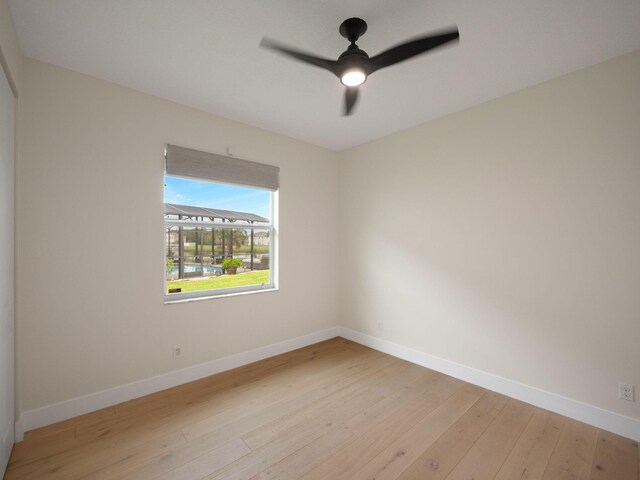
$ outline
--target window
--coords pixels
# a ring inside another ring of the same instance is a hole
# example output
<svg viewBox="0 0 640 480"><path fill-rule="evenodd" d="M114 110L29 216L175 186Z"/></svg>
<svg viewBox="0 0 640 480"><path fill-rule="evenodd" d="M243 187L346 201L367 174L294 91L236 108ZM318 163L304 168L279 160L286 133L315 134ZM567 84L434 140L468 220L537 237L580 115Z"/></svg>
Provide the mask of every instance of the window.
<svg viewBox="0 0 640 480"><path fill-rule="evenodd" d="M215 296L238 292L260 291L275 288L276 268L276 243L275 212L278 183L278 168L267 165L168 145L166 155L164 207L164 238L165 246L164 293L166 301Z"/></svg>

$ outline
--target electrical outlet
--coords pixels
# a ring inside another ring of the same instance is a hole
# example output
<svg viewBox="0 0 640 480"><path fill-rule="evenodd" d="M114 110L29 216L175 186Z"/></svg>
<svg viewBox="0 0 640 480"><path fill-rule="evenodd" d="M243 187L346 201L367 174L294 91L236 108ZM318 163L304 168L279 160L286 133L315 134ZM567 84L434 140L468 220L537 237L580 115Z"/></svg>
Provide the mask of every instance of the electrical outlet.
<svg viewBox="0 0 640 480"><path fill-rule="evenodd" d="M619 383L619 398L622 399L633 402L634 400L635 402L634 395L634 385L630 384L622 383L623 382Z"/></svg>
<svg viewBox="0 0 640 480"><path fill-rule="evenodd" d="M174 345L176 346L173 347L173 355L174 359L181 358L183 354L183 350L181 346Z"/></svg>

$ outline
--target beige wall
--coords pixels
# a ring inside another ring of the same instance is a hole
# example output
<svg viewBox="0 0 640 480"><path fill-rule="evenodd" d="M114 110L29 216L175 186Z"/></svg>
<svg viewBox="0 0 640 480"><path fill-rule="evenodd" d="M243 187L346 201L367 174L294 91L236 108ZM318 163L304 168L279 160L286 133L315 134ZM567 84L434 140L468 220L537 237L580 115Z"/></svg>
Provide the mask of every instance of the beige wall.
<svg viewBox="0 0 640 480"><path fill-rule="evenodd" d="M342 284L341 309L345 326L485 371L639 419L640 404L618 400L618 381L640 383L640 54L634 53L347 151L341 156L341 254L345 270Z"/></svg>
<svg viewBox="0 0 640 480"><path fill-rule="evenodd" d="M234 122L37 61L24 60L24 150L19 178L18 231L19 384L21 412L334 326L338 322L334 273L336 264L337 160L334 152ZM227 145L234 145L237 157L281 166L280 215L280 291L169 305L163 304L163 150L166 142L223 154ZM177 361L172 358L172 345L182 345L185 357ZM123 249L121 239L135 239Z"/></svg>

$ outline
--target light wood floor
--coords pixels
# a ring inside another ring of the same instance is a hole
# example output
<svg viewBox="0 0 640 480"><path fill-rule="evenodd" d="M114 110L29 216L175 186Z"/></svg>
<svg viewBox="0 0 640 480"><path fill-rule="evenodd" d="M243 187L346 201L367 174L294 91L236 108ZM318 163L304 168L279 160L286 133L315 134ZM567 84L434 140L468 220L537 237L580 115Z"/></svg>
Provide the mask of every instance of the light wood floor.
<svg viewBox="0 0 640 480"><path fill-rule="evenodd" d="M6 479L254 479L328 479L411 479L486 480L543 479L639 480L638 443L483 389L338 338L27 433L24 441L14 446Z"/></svg>

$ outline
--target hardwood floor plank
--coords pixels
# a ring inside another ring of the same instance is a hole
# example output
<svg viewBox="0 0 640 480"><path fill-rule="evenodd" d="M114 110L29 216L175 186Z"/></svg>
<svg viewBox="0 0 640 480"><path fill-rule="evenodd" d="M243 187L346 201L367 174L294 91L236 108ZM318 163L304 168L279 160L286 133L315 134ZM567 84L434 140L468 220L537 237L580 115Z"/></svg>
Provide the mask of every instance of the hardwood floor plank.
<svg viewBox="0 0 640 480"><path fill-rule="evenodd" d="M353 433L344 425L341 426L331 431L264 470L250 480L297 480L304 474L323 462L331 455L340 449L353 437Z"/></svg>
<svg viewBox="0 0 640 480"><path fill-rule="evenodd" d="M25 434L25 441L15 444L5 476L5 480L151 480L155 479L264 480L362 479L481 480L640 480L640 462L637 443L503 396L343 339L336 338L48 426Z"/></svg>
<svg viewBox="0 0 640 480"><path fill-rule="evenodd" d="M278 462L294 452L300 449L331 431L337 428L344 428L344 424L335 424L313 419L303 425L294 427L266 445L248 454L219 471L213 471L202 479L223 479L227 480L248 479L263 471L267 466Z"/></svg>
<svg viewBox="0 0 640 480"><path fill-rule="evenodd" d="M141 415L134 420L127 420L127 426L118 432L119 422L114 422L114 431L92 442L88 442L88 439L76 439L71 442L55 443L48 445L53 449L53 453L40 450L34 457L40 457L35 459L29 459L31 463L39 461L42 465L34 465L24 468L20 465L26 462L19 460L13 464L17 471L41 471L45 468L54 469L68 463L68 454L74 458L90 453L92 449L101 448L111 451L115 449L131 451L136 449L139 445L166 434L188 423L209 415L211 406L204 402L196 404L178 405L166 414L160 415L156 412L148 415ZM346 368L357 366L360 358L370 355L371 350L365 349L353 359L353 354L349 354L349 361ZM333 363L342 358L338 350L327 356ZM83 421L87 416L77 417ZM25 442L25 446L29 445L29 442ZM391 362L396 360L388 358ZM379 354L374 356L379 358Z"/></svg>
<svg viewBox="0 0 640 480"><path fill-rule="evenodd" d="M372 384L373 388L363 390L353 396L344 399L323 415L313 417L301 423L295 423L287 429L279 432L266 443L228 467L219 472L214 472L206 479L246 479L258 474L265 469L265 465L275 464L295 452L335 429L344 428L347 420L383 398L383 394L374 387L376 383L386 378L390 382L399 382L406 381L404 377L409 372L413 377L418 373L423 374L413 365L403 362L397 365L393 365L382 370L375 375L376 379Z"/></svg>
<svg viewBox="0 0 640 480"><path fill-rule="evenodd" d="M459 420L400 475L399 480L444 480L462 458L475 443L506 405L509 399L502 395L487 391Z"/></svg>
<svg viewBox="0 0 640 480"><path fill-rule="evenodd" d="M169 466L176 468L190 463L177 471L200 471L207 468L200 464L207 459L201 456L203 451L230 441L268 419L281 417L289 414L293 406L292 401L285 401L282 405L272 408L267 408L261 413L229 422L217 429L211 430L208 435L196 437L174 455L170 463L166 461L162 462L153 461L133 472L131 477L127 475L123 478L143 478L143 474L147 478L163 469L167 470ZM386 374L390 376L396 373L401 369L407 369L408 365L401 362L394 362ZM305 405L312 401L309 397L302 396L294 398L301 405ZM321 390L310 392L318 396L324 396L325 392ZM319 421L326 423L326 419ZM244 464L250 463L247 459ZM324 423L319 426L324 427Z"/></svg>
<svg viewBox="0 0 640 480"><path fill-rule="evenodd" d="M356 435L361 435L365 433L373 426L394 414L405 408L415 406L416 398L420 395L421 401L430 402L424 399L429 395L427 391L446 378L442 375L434 371L427 371L425 375L392 394L387 396L380 401L356 415L348 420L347 424L351 431ZM444 390L456 388L456 383L445 382ZM411 401L415 403L410 405Z"/></svg>
<svg viewBox="0 0 640 480"><path fill-rule="evenodd" d="M184 437L178 430L170 434L140 445L140 448L118 449L100 448L76 450L65 455L24 464L11 470L7 475L7 479L18 478L48 479L48 480L80 478L98 469L124 461L133 461L148 451L165 452L180 445L187 444Z"/></svg>
<svg viewBox="0 0 640 480"><path fill-rule="evenodd" d="M334 384L336 380L351 378L360 374L367 375L380 369L393 364L397 364L398 360L390 357L357 358L347 363L327 370L324 374L311 375L298 382L290 382L287 388L278 390L270 394L262 392L243 404L231 409L214 412L207 418L184 427L183 431L189 441L206 434L215 429L219 428L222 422L230 417L235 419L245 414L251 414L262 408L279 403L290 395L302 395L308 392L322 390L323 396L329 396L326 387ZM220 410L220 406L216 403L216 410Z"/></svg>
<svg viewBox="0 0 640 480"><path fill-rule="evenodd" d="M558 441L563 423L563 417L545 410L537 409L532 419L495 478L495 480L513 480L518 479L541 480L553 451Z"/></svg>
<svg viewBox="0 0 640 480"><path fill-rule="evenodd" d="M252 409L247 410L243 408L238 411L228 411L223 415L215 415L215 422L207 422L206 433L192 436L188 444L176 450L170 458L160 456L138 467L133 473L131 477L125 476L124 478L138 478L149 478L193 460L210 450L219 447L248 432L275 419L283 417L296 410L328 395L322 388L317 388L308 392L295 392L288 396L282 397L278 403L265 405L259 408L252 404Z"/></svg>
<svg viewBox="0 0 640 480"><path fill-rule="evenodd" d="M76 436L76 425L81 422L100 421L108 418L115 419L115 407L109 407L48 426L26 432L25 431L24 440L15 444L10 459L10 463L19 464L25 459L30 461L36 458L51 455L62 450L67 445L74 444Z"/></svg>
<svg viewBox="0 0 640 480"><path fill-rule="evenodd" d="M190 462L157 477L154 479L161 480L198 480L212 471L216 471L237 460L251 451L241 439L237 439L231 442L205 454L199 457L196 462Z"/></svg>
<svg viewBox="0 0 640 480"><path fill-rule="evenodd" d="M470 478L477 480L490 480L494 478L500 468L532 417L535 407L511 398L508 403L491 424L456 466L447 478L449 480L466 480Z"/></svg>
<svg viewBox="0 0 640 480"><path fill-rule="evenodd" d="M465 383L450 377L446 377L404 407L388 416L379 416L375 419L373 424L367 424L366 416L356 416L351 420L347 422L347 427L354 432L358 432L358 437L324 462L301 477L306 480L318 480L331 478L333 480L348 480L369 461L403 435L417 423L441 405L461 388ZM376 410L376 405L371 408Z"/></svg>
<svg viewBox="0 0 640 480"><path fill-rule="evenodd" d="M125 443L134 438L134 443L148 441L149 437L158 436L170 432L171 428L168 423L172 418L180 422L185 419L192 423L198 420L197 412L201 412L205 417L213 414L208 408L220 410L237 405L240 401L235 387L226 383L228 390L223 398L232 398L236 401L219 401L220 397L205 396L200 402L192 401L188 396L178 397L173 393L169 395L164 391L135 400L136 404L147 400L151 405L146 413L142 410L138 412L119 414L114 413L119 406L84 415L61 423L67 426L77 424L81 434L77 437L55 442L32 442L28 440L15 445L10 461L16 467L24 463L39 459L44 460L55 455L61 455L85 446L89 440L94 438L106 448ZM336 366L345 361L350 361L350 367L357 365L362 355L380 358L382 354L363 347L356 348L351 343L339 342L332 340L291 352L294 358L299 358L299 364L288 362L290 369L296 369L297 374L312 378L312 368L325 372L328 365ZM179 393L182 387L187 392L199 384L217 384L211 378L223 377L228 380L228 372L168 390ZM240 368L245 372L250 372L253 379L268 376L257 367L252 365ZM252 382L248 389L264 386L264 382ZM243 398L249 403L255 396L255 390L253 396L247 395ZM308 367L311 361L315 361L318 367ZM277 356L278 364L283 363L282 356ZM270 359L256 363L262 365ZM272 375L278 373L270 369ZM87 435L86 430L94 432ZM210 403L215 397L215 404ZM239 385L241 381L234 380ZM163 405L162 409L157 407Z"/></svg>
<svg viewBox="0 0 640 480"><path fill-rule="evenodd" d="M238 437L226 438L213 435L199 438L182 446L165 453L158 453L151 458L135 466L126 465L122 466L115 465L100 472L93 473L89 478L104 480L123 480L152 479L179 468L207 454L215 456L220 454L222 458L229 458L227 453L229 450L237 452L245 448L240 446L241 439ZM246 445L246 452L250 451Z"/></svg>
<svg viewBox="0 0 640 480"><path fill-rule="evenodd" d="M349 359L358 358L364 351L368 354L373 351L368 349L356 348L352 344L331 340L326 342L291 352L292 358L287 358L285 354L260 361L252 364L198 380L151 395L120 404L115 407L118 418L124 419L139 415L152 413L156 410L172 409L181 404L192 404L202 400L214 398L218 401L230 396L236 398L248 391L253 391L256 386L280 385L299 376L303 377L325 369L329 365L336 364ZM95 428L100 427L95 424L87 426Z"/></svg>
<svg viewBox="0 0 640 480"><path fill-rule="evenodd" d="M364 403L376 403L397 388L401 388L405 384L409 384L416 379L424 375L424 370L414 365L400 363L385 368L377 372L373 372L371 376L355 382L339 391L299 410L291 413L283 419L278 419L242 436L246 444L253 450L267 443L292 426L320 416L325 417L328 421L335 416L335 411L343 406L345 402L357 399L355 405L357 409ZM340 415L340 419L351 416L353 412L347 412ZM388 389L383 390L382 385Z"/></svg>
<svg viewBox="0 0 640 480"><path fill-rule="evenodd" d="M180 431L174 431L167 435L151 441L145 444L131 448L119 449L114 449L115 451L110 462L106 462L92 461L83 468L83 474L78 478L95 480L112 478L118 474L127 472L146 462L159 456L164 457L173 455L173 452L177 449L187 445L186 440ZM175 443L171 443L166 439L172 439L176 439Z"/></svg>
<svg viewBox="0 0 640 480"><path fill-rule="evenodd" d="M329 433L290 455L284 459L255 476L253 480L262 480L274 478L296 480L306 473L349 444L354 435L351 429L346 428ZM348 421L354 431L363 430L365 425L372 425L380 419L402 409L409 402L436 384L436 382L442 379L442 375L435 372L422 370L422 375L410 383L406 382L399 388L388 392L389 394Z"/></svg>
<svg viewBox="0 0 640 480"><path fill-rule="evenodd" d="M25 461L32 461L35 457L34 452L46 450L51 450L51 445L58 445L68 443L75 441L75 437L76 429L75 424L66 424L65 427L55 431L51 431L47 434L41 434L30 436L23 441L15 444L10 458L9 463L16 466Z"/></svg>
<svg viewBox="0 0 640 480"><path fill-rule="evenodd" d="M71 429L75 429L78 424L86 422L91 422L114 418L115 414L115 407L112 406L92 412L67 420L29 431L24 433L24 441L31 443L34 439L47 437L50 435Z"/></svg>
<svg viewBox="0 0 640 480"><path fill-rule="evenodd" d="M219 411L232 408L240 403L250 402L255 399L256 387L264 395L290 389L290 384L301 378L307 378L323 370L328 365L333 365L337 358L343 361L345 352L337 352L334 356L305 362L299 365L289 365L287 369L271 370L260 375L253 375L246 381L236 381L229 384L223 383L227 388L214 388L204 387L195 393L189 391L184 395L174 399L165 397L161 400L155 401L153 407L134 415L126 415L115 421L108 421L86 427L77 426L76 439L80 441L84 441L109 435L116 435L122 431L126 431L141 423L149 424L147 419L161 421L165 418L178 414L185 408L190 408L202 406L204 411L214 407ZM188 385L187 390L193 387Z"/></svg>
<svg viewBox="0 0 640 480"><path fill-rule="evenodd" d="M460 389L437 408L417 423L403 435L376 456L355 473L353 479L384 480L391 480L395 479L460 418L478 401L479 396Z"/></svg>
<svg viewBox="0 0 640 480"><path fill-rule="evenodd" d="M590 480L634 480L637 475L638 465L638 443L632 440L604 431L600 431L598 437L594 458L591 470Z"/></svg>
<svg viewBox="0 0 640 480"><path fill-rule="evenodd" d="M559 440L549 462L542 480L588 480L597 442L598 429L566 417Z"/></svg>

